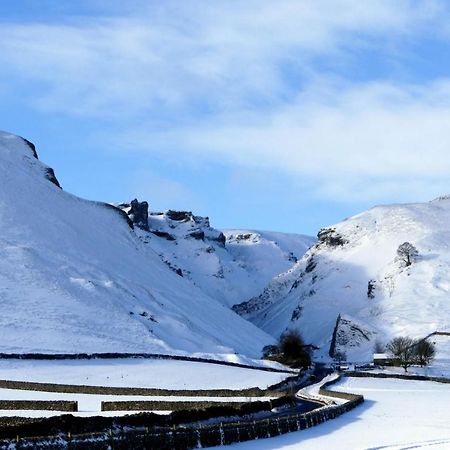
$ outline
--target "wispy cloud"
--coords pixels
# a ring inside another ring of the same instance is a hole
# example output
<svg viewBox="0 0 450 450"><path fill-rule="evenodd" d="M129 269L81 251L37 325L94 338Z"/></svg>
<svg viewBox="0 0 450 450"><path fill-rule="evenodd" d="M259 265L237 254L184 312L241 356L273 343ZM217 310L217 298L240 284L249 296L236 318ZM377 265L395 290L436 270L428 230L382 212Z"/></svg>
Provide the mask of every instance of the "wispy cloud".
<svg viewBox="0 0 450 450"><path fill-rule="evenodd" d="M408 36L439 19L440 7L437 1L397 1L375 0L368 4L350 0L278 1L262 0L209 2L199 1L169 1L159 6L142 7L126 17L75 18L62 24L45 23L5 24L0 25L0 61L5 71L14 73L28 83L30 79L41 83L34 99L39 107L73 114L109 116L117 118L147 111L169 112L173 114L203 110L217 112L265 105L285 100L285 96L301 88L302 77L314 70L313 59L319 55L328 55L369 43L368 37L380 39ZM286 81L290 73L295 79Z"/></svg>
<svg viewBox="0 0 450 450"><path fill-rule="evenodd" d="M306 177L315 181L317 194L353 201L357 197L380 198L388 193L410 193L407 198L433 193L436 186L448 185L447 176L450 171L450 81L441 81L422 86L373 83L347 86L330 82L326 87L322 84L316 89L310 87L307 98L301 95L293 102L262 116L257 113L242 115L238 124L233 117L227 116L219 120L171 132L149 133L144 129L136 129L127 134L128 144L146 151L156 149L182 157L186 154L211 161L220 160L236 165L281 171L293 177ZM437 182L430 182L431 176Z"/></svg>
<svg viewBox="0 0 450 450"><path fill-rule="evenodd" d="M300 177L315 180L314 195L347 198L365 195L376 198L397 184L399 192L424 193L424 185L439 189L450 169L448 124L450 119L450 79L430 80L421 84L374 75L363 80L354 79L351 72L363 52L383 49L385 59L395 65L399 52L424 32L447 39L449 15L446 2L435 0L376 0L369 2L350 0L289 0L205 1L170 1L164 2L137 2L121 16L117 4L102 17L72 18L59 23L0 24L0 62L3 74L17 90L26 85L30 103L44 111L104 119L108 130L114 128L116 147L157 153L177 159L190 158L242 167L274 169L293 179Z"/></svg>

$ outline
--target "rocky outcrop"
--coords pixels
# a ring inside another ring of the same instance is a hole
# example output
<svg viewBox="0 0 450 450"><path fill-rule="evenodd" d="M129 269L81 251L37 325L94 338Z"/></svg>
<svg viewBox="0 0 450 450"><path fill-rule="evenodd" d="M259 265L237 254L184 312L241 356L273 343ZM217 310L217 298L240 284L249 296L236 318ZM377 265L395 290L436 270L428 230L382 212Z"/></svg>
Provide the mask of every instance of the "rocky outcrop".
<svg viewBox="0 0 450 450"><path fill-rule="evenodd" d="M324 244L329 247L333 247L342 246L349 242L341 236L334 228L322 228L318 234L318 241L319 245Z"/></svg>
<svg viewBox="0 0 450 450"><path fill-rule="evenodd" d="M59 188L61 188L61 186L57 178L53 169L49 167L48 166L45 170L45 177L51 182ZM32 142L22 137L21 138L24 142L30 149L34 158L39 159L38 156L35 145Z"/></svg>
<svg viewBox="0 0 450 450"><path fill-rule="evenodd" d="M175 241L176 239L174 236L167 232L156 230L150 230L152 234L165 239L169 241Z"/></svg>
<svg viewBox="0 0 450 450"><path fill-rule="evenodd" d="M149 206L147 201L139 202L136 198L129 204L120 204L119 208L125 211L133 224L134 225L146 231L150 231L148 221L148 212Z"/></svg>
<svg viewBox="0 0 450 450"><path fill-rule="evenodd" d="M216 241L221 247L225 247L226 242L226 238L224 234L221 231L217 236L213 237L210 237L210 239Z"/></svg>
<svg viewBox="0 0 450 450"><path fill-rule="evenodd" d="M61 188L61 186L57 178L56 178L54 170L51 168L47 168L46 171L46 178L51 182L57 186L59 188Z"/></svg>
<svg viewBox="0 0 450 450"><path fill-rule="evenodd" d="M21 138L25 143L31 150L33 154L33 155L37 160L38 158L38 157L35 146L33 143L26 139L22 137Z"/></svg>
<svg viewBox="0 0 450 450"><path fill-rule="evenodd" d="M199 229L198 229L191 232L186 236L192 238L199 240L204 240L205 236L205 232Z"/></svg>
<svg viewBox="0 0 450 450"><path fill-rule="evenodd" d="M193 220L193 216L192 212L184 211L180 211L168 210L166 213L167 218L174 221L182 222L186 222L192 220Z"/></svg>
<svg viewBox="0 0 450 450"><path fill-rule="evenodd" d="M362 324L347 316L338 315L335 328L333 334L329 354L333 358L341 357L344 359L346 354L353 349L366 346L370 346L373 339L376 333L367 326Z"/></svg>

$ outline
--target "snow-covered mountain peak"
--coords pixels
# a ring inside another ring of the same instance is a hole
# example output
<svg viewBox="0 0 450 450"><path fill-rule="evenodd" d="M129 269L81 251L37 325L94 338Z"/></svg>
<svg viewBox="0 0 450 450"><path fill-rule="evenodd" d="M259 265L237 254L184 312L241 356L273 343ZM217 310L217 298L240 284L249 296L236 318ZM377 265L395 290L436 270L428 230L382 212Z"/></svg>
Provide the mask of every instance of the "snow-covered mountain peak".
<svg viewBox="0 0 450 450"><path fill-rule="evenodd" d="M6 132L0 131L0 158L2 159L3 163L9 165L12 173L16 173L20 172L26 176L34 177L32 176L42 177L50 181L58 187L61 187L52 168L45 165L38 160L38 156L34 144L23 138Z"/></svg>

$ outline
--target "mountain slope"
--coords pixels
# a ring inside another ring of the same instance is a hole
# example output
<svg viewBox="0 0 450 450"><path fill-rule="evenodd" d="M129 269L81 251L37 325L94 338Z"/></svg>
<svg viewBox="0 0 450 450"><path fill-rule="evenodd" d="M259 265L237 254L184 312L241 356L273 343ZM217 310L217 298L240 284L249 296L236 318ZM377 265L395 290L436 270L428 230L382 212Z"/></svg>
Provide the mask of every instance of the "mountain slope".
<svg viewBox="0 0 450 450"><path fill-rule="evenodd" d="M2 352L77 352L130 351L164 353L179 352L241 353L257 357L262 346L273 340L269 336L238 316L169 268L151 247L144 245L126 214L110 205L83 200L61 190L53 171L38 161L33 146L21 138L0 132L0 278L0 323Z"/></svg>
<svg viewBox="0 0 450 450"><path fill-rule="evenodd" d="M154 250L168 266L179 275L189 280L207 294L229 307L257 295L274 276L290 268L316 240L308 236L281 233L240 230L228 230L223 232L210 226L209 218L197 216L186 211L149 212L149 203L134 201L117 206L127 213L136 226L135 232L143 244Z"/></svg>
<svg viewBox="0 0 450 450"><path fill-rule="evenodd" d="M376 341L385 342L394 336L405 334L414 337L423 337L436 330L450 331L450 198L443 198L423 204L380 206L346 220L319 233L319 240L292 269L275 277L260 295L233 308L239 313L276 337L287 328L294 327L301 331L306 340L320 346L319 354L343 352L351 359L370 359ZM408 267L397 255L397 248L405 241L413 244L420 251L417 260Z"/></svg>

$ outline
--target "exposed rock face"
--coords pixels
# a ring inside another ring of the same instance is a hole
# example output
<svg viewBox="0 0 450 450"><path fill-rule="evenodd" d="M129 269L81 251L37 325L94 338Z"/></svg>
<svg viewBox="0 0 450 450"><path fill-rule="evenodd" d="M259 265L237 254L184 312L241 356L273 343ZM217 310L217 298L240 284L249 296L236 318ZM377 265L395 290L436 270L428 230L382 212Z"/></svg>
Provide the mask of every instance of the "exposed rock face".
<svg viewBox="0 0 450 450"><path fill-rule="evenodd" d="M370 330L348 316L343 316L339 315L336 322L329 353L330 357L345 356L343 355L355 348L363 347L372 345L371 342L375 333L373 330Z"/></svg>
<svg viewBox="0 0 450 450"><path fill-rule="evenodd" d="M135 198L130 205L130 210L127 212L134 225L149 232L148 217L148 210L149 206L147 201L140 202Z"/></svg>
<svg viewBox="0 0 450 450"><path fill-rule="evenodd" d="M151 233L159 237L165 238L166 240L171 241L175 241L176 239L174 236L167 232L156 230L151 230Z"/></svg>
<svg viewBox="0 0 450 450"><path fill-rule="evenodd" d="M319 244L324 244L330 247L334 247L341 246L345 245L348 241L341 236L334 228L322 228L318 234L318 238Z"/></svg>
<svg viewBox="0 0 450 450"><path fill-rule="evenodd" d="M32 151L33 152L33 156L37 159L38 159L38 157L35 146L33 143L28 140L24 138L21 138L27 145Z"/></svg>
<svg viewBox="0 0 450 450"><path fill-rule="evenodd" d="M188 234L187 237L190 237L199 240L204 240L205 236L205 232L199 229L197 230L195 230Z"/></svg>
<svg viewBox="0 0 450 450"><path fill-rule="evenodd" d="M220 246L225 247L226 241L226 237L221 231L217 237L212 237L209 239L215 240Z"/></svg>
<svg viewBox="0 0 450 450"><path fill-rule="evenodd" d="M174 221L185 222L189 221L193 219L193 215L192 212L184 211L179 211L169 210L166 212L166 216L170 219Z"/></svg>
<svg viewBox="0 0 450 450"><path fill-rule="evenodd" d="M47 166L45 175L48 180L54 184L59 188L61 188L61 186L58 180L55 175L55 173L53 169ZM25 138L21 138L25 143L31 150L34 158L39 159L38 156L35 145L31 142Z"/></svg>
<svg viewBox="0 0 450 450"><path fill-rule="evenodd" d="M46 173L46 178L51 182L57 186L59 188L61 188L61 186L57 178L56 178L54 170L51 168L47 168Z"/></svg>

